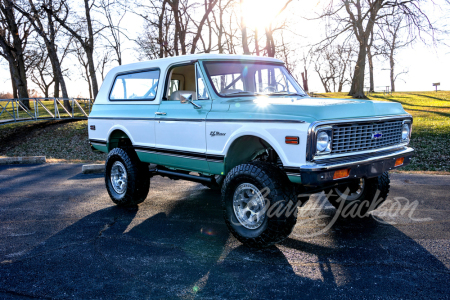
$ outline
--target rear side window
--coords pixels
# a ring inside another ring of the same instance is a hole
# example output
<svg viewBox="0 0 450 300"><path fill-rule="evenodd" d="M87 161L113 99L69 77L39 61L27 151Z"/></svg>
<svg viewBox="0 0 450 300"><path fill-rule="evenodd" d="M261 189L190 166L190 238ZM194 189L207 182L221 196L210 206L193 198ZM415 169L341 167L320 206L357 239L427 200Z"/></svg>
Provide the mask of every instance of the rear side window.
<svg viewBox="0 0 450 300"><path fill-rule="evenodd" d="M156 96L159 79L160 71L158 70L149 70L140 72L125 74L117 76L110 94L110 100L154 100Z"/></svg>

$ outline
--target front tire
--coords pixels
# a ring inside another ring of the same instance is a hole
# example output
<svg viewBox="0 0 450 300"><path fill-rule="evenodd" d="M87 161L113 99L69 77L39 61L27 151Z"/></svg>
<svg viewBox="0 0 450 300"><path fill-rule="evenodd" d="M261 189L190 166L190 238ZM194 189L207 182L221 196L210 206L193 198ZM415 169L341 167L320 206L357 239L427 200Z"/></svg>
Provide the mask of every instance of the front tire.
<svg viewBox="0 0 450 300"><path fill-rule="evenodd" d="M145 200L148 194L150 186L150 175L147 164L140 162L137 156L134 152L129 151L119 148L115 148L109 152L105 165L105 181L107 190L110 197L115 204L119 206L135 206Z"/></svg>
<svg viewBox="0 0 450 300"><path fill-rule="evenodd" d="M383 174L377 177L355 181L349 184L330 189L325 190L325 194L329 201L337 210L341 217L346 218L361 218L365 217L372 211L379 207L386 199L388 195L390 187L390 177L388 172L384 172Z"/></svg>
<svg viewBox="0 0 450 300"><path fill-rule="evenodd" d="M292 231L296 223L297 213L297 205L296 196L290 182L285 173L275 166L264 162L251 162L253 163L242 164L232 169L225 178L222 188L222 202L225 222L231 233L241 242L247 246L257 248L264 248L280 242L287 238Z"/></svg>

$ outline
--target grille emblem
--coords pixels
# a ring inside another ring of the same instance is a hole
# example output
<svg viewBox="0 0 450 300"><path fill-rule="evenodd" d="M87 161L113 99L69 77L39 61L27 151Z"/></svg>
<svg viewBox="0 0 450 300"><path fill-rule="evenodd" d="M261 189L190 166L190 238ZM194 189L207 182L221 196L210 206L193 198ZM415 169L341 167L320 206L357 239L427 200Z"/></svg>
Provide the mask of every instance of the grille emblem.
<svg viewBox="0 0 450 300"><path fill-rule="evenodd" d="M382 136L382 132L373 132L372 135L372 139L381 139L383 135Z"/></svg>

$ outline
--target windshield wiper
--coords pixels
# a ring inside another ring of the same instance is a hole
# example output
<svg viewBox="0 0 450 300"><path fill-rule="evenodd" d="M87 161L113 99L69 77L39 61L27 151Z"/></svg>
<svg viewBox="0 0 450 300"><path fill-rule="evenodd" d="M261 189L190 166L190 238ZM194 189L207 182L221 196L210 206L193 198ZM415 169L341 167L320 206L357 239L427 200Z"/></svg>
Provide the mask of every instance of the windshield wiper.
<svg viewBox="0 0 450 300"><path fill-rule="evenodd" d="M246 94L255 95L255 93L254 92L244 91L236 91L236 92L221 94L222 96L226 96L240 94Z"/></svg>
<svg viewBox="0 0 450 300"><path fill-rule="evenodd" d="M268 96L275 95L282 95L295 96L299 96L304 97L308 95L304 94L292 93L285 91L278 91L280 92L276 92L268 94L267 94Z"/></svg>

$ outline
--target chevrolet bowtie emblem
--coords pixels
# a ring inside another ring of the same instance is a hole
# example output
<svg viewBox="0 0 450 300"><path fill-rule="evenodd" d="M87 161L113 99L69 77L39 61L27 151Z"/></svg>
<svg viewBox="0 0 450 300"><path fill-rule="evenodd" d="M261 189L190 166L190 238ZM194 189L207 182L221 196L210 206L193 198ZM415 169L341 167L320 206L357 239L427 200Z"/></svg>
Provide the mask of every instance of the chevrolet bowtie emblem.
<svg viewBox="0 0 450 300"><path fill-rule="evenodd" d="M383 134L382 136L382 132L376 132L372 133L372 139L378 139L382 138Z"/></svg>

